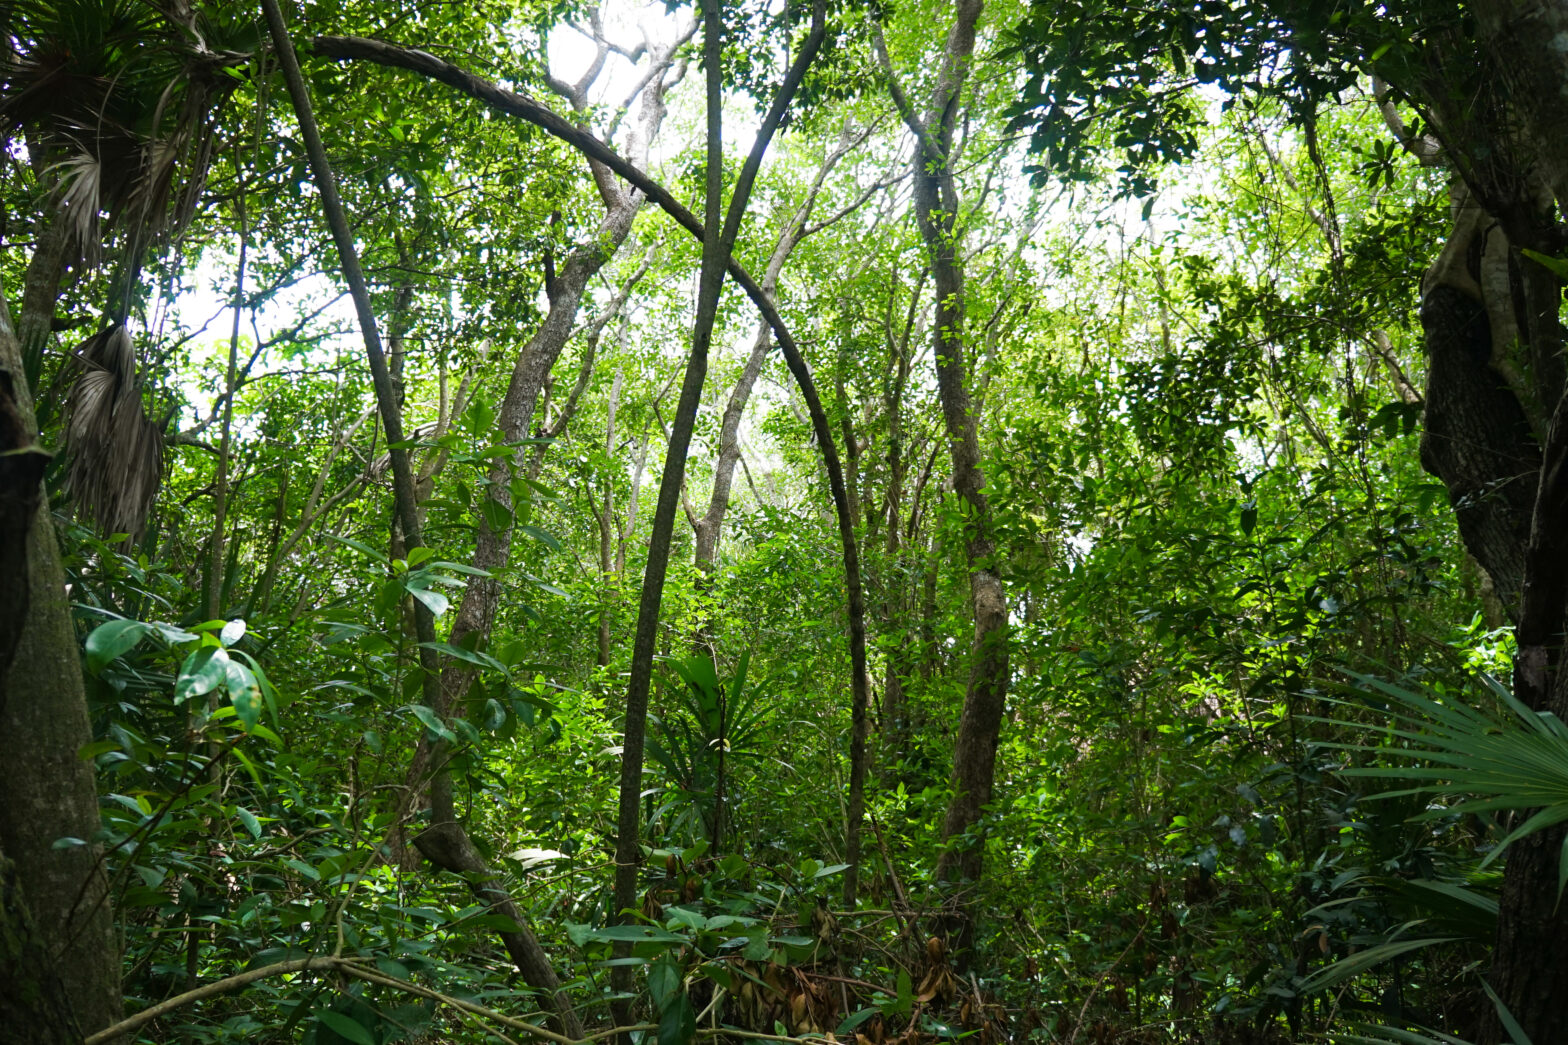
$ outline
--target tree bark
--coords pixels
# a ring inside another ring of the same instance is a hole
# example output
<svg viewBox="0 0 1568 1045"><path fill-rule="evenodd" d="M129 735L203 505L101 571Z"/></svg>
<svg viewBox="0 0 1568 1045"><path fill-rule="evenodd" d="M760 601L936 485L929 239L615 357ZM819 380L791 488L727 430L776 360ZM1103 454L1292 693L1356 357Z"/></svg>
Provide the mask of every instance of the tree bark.
<svg viewBox="0 0 1568 1045"><path fill-rule="evenodd" d="M572 250L550 284L548 314L518 355L497 418L497 442L514 445L527 438L541 388L570 337L588 283L624 244L645 198L639 191L620 187L600 162L589 160L590 168L608 204L594 235ZM468 576L457 607L447 642L462 648L483 646L489 640L500 604L501 586L493 576ZM396 811L393 849L402 851L405 868L416 862L401 841L403 829L438 764L438 742L426 735L420 739L406 775L407 785ZM651 59L653 74L643 94L639 140L644 157L664 117L665 72L674 64L679 41L657 48ZM481 514L471 565L493 574L510 560L512 528L493 529ZM467 692L475 672L464 662L452 658L443 669L436 713L444 717ZM523 465L525 452L521 447L512 458L497 458L489 471L489 496L510 514L515 508L509 487L516 467ZM586 107L586 83L576 90L582 107Z"/></svg>
<svg viewBox="0 0 1568 1045"><path fill-rule="evenodd" d="M77 758L77 751L92 739L78 649L56 539L40 480L48 456L36 447L36 422L19 340L4 298L0 291L0 456L0 687L0 734L7 738L9 753L0 762L0 852L14 861L14 873L36 924L49 927L48 958L82 1030L90 1032L114 1023L121 1011L119 953L100 848L92 841L100 826L93 762ZM6 920L20 932L20 899L10 894L8 874ZM39 941L20 935L4 945L35 954ZM56 840L69 837L82 842L55 849ZM38 968L39 984L48 985L49 967ZM52 315L53 298L38 303Z"/></svg>
<svg viewBox="0 0 1568 1045"><path fill-rule="evenodd" d="M1472 0L1479 39L1434 33L1425 51L1426 76L1401 86L1427 109L1443 146L1443 157L1462 178L1449 242L1424 281L1421 317L1429 360L1422 462L1448 489L1466 548L1485 569L1516 628L1515 694L1532 708L1568 715L1568 674L1562 670L1564 625L1568 615L1568 406L1565 401L1560 279L1522 251L1559 254L1564 238L1559 222L1568 198L1568 116L1561 99L1568 86L1568 61L1559 44L1568 30L1568 4L1555 0L1524 4L1509 0ZM1507 858L1489 981L1502 1003L1535 1043L1568 1039L1568 907L1553 903L1564 830L1558 828L1514 844ZM1488 1011L1480 1038L1489 1044L1509 1037L1498 1013Z"/></svg>
<svg viewBox="0 0 1568 1045"><path fill-rule="evenodd" d="M741 456L739 429L749 397L773 344L770 326L764 320L759 322L751 351L733 388L721 420L718 455L715 461L713 484L707 509L694 525L694 562L703 578L714 570L722 524L729 505L735 470ZM828 176L852 145L846 137L822 161L803 199L779 235L759 283L763 293L776 307L778 279L790 255L813 229L807 225Z"/></svg>
<svg viewBox="0 0 1568 1045"><path fill-rule="evenodd" d="M0 992L0 1024L14 1040L39 1045L80 1045L83 1035L48 947L39 934L26 903L15 865L0 852L0 981L6 985Z"/></svg>
<svg viewBox="0 0 1568 1045"><path fill-rule="evenodd" d="M957 0L955 21L949 33L931 98L923 115L916 112L899 87L880 35L876 41L892 95L917 144L913 164L914 208L935 286L934 351L937 386L953 470L953 488L965 505L964 541L974 625L969 679L955 745L952 785L954 793L943 822L944 851L938 863L938 878L948 882L978 882L983 868L983 840L974 836L993 791L996 752L1009 683L1008 605L1005 590L996 569L992 521L980 459L977 416L970 392L965 332L964 271L959 245L959 197L954 174L954 134L960 109L959 96L972 60L982 0ZM974 893L959 905L952 934L962 962L974 940Z"/></svg>

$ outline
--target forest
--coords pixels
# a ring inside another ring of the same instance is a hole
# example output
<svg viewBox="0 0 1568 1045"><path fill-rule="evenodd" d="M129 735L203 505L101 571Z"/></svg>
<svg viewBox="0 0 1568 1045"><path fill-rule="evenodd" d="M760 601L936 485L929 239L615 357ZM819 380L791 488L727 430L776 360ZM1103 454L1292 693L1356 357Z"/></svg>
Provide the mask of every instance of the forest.
<svg viewBox="0 0 1568 1045"><path fill-rule="evenodd" d="M176 1043L675 1045L1277 1045L1568 1044L1568 326L1568 0L0 0L0 737L0 1040L25 1045Z"/></svg>

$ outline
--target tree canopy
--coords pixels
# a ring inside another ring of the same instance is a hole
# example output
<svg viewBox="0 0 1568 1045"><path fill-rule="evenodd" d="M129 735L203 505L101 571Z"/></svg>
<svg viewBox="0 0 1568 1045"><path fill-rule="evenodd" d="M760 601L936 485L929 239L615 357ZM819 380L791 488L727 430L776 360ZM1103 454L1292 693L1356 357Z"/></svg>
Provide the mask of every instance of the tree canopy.
<svg viewBox="0 0 1568 1045"><path fill-rule="evenodd" d="M1568 1039L1568 668L1568 382L1561 308L1568 275L1568 3L1191 0L1187 3L483 0L443 5L387 0L13 0L0 10L0 723L13 751L0 776L0 1033L30 1042L615 1043L929 1043L1556 1042Z"/></svg>

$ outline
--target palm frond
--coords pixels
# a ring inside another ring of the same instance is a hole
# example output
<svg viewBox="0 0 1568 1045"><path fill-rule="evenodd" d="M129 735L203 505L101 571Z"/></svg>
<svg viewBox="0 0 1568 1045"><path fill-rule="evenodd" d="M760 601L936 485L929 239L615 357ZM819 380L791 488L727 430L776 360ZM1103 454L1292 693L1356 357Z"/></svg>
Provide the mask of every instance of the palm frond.
<svg viewBox="0 0 1568 1045"><path fill-rule="evenodd" d="M190 218L211 160L215 113L238 82L225 71L248 61L247 52L212 49L208 40L247 40L241 15L224 15L215 20L188 3L158 5L144 0L11 0L6 49L0 51L0 134L26 129L28 142L39 145L60 177L59 203L68 213L74 243L90 264L96 263L107 227L125 229L132 261L159 236L176 236Z"/></svg>
<svg viewBox="0 0 1568 1045"><path fill-rule="evenodd" d="M1340 776L1393 780L1410 786L1371 795L1372 800L1408 795L1462 795L1456 804L1426 810L1416 818L1427 819L1450 814L1506 810L1533 812L1484 859L1483 869L1505 851L1514 841L1568 820L1568 727L1552 713L1531 710L1495 680L1486 679L1486 686L1503 704L1501 712L1495 714L1442 696L1428 696L1378 679L1351 673L1353 678L1392 701L1392 725L1335 719L1338 726L1378 738L1378 745L1331 743L1324 746L1373 754L1382 759L1413 764L1358 766L1340 770ZM1568 881L1568 861L1559 870L1559 895ZM1345 706L1365 706L1342 700Z"/></svg>
<svg viewBox="0 0 1568 1045"><path fill-rule="evenodd" d="M72 365L79 370L70 394L66 441L68 460L65 485L67 496L107 534L125 533L133 541L141 535L162 478L162 431L144 412L132 340L123 326L115 325L85 340L76 348Z"/></svg>

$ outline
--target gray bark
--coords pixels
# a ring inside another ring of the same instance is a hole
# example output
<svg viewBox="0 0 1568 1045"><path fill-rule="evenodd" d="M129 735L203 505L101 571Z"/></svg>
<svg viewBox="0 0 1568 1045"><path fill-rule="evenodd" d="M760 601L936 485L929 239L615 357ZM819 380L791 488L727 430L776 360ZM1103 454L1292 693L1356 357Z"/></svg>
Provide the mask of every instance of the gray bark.
<svg viewBox="0 0 1568 1045"><path fill-rule="evenodd" d="M741 456L739 430L750 395L773 344L770 328L765 320L759 322L751 351L732 390L721 421L718 453L714 466L713 485L707 509L694 523L694 562L704 577L714 569L723 520L729 506L735 471ZM760 281L762 292L776 306L778 280L788 257L809 232L808 223L827 178L852 145L847 135L824 158L804 198L777 239Z"/></svg>
<svg viewBox="0 0 1568 1045"><path fill-rule="evenodd" d="M33 404L25 379L21 345L4 299L0 293L0 373L4 373L4 450L21 451L7 456L0 477L0 519L10 568L0 571L0 631L15 648L0 679L0 734L7 738L9 753L0 763L0 852L11 859L36 925L48 926L49 957L82 1029L91 1032L116 1022L121 1010L119 954L100 848L91 842L100 827L93 763L77 758L77 751L92 739L78 650L55 534L41 486L43 454L25 450L37 443ZM53 847L64 836L84 840L84 844ZM37 303L52 316L53 298Z"/></svg>
<svg viewBox="0 0 1568 1045"><path fill-rule="evenodd" d="M965 329L964 268L959 246L958 216L961 204L954 175L953 149L960 94L973 56L977 23L983 8L982 0L957 0L955 21L949 33L934 87L924 114L917 113L899 89L880 37L878 45L893 96L916 141L913 180L916 217L929 259L935 291L934 352L938 391L952 465L954 491L967 505L964 539L974 625L968 684L956 739L952 782L955 793L944 818L943 837L949 843L938 863L938 876L945 881L978 881L982 870L983 843L971 836L992 796L996 752L1009 683L1008 604L996 566L992 524L978 442L978 419L970 392ZM973 890L959 911L953 929L962 962L974 936Z"/></svg>

